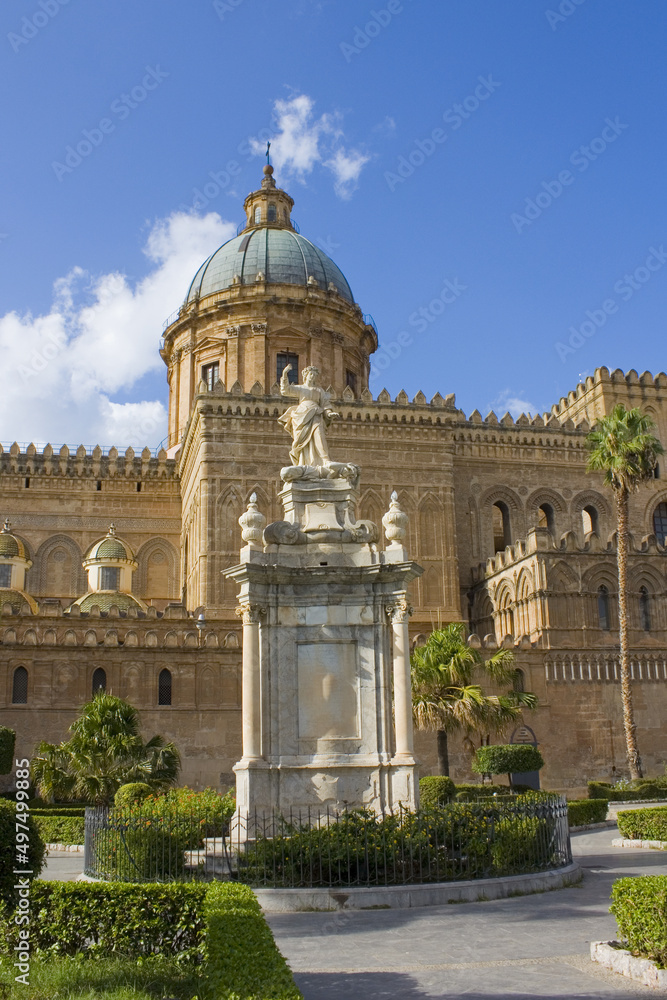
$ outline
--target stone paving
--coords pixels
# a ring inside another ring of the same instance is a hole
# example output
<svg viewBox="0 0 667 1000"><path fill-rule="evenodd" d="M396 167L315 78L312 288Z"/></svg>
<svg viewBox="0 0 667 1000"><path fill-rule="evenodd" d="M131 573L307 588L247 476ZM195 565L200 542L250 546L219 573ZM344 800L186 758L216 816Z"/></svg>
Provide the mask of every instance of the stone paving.
<svg viewBox="0 0 667 1000"><path fill-rule="evenodd" d="M458 997L474 1000L546 998L550 1000L629 1000L638 996L653 997L665 995L605 970L588 959L590 940L612 940L616 934L615 922L608 911L611 886L616 878L629 875L667 874L667 853L641 849L625 850L611 846L616 827L572 835L573 852L585 874L580 886L548 893L491 901L409 910L383 910L328 913L272 914L268 918L278 945L289 962L306 1000L336 1000L354 996L367 1000L430 1000ZM83 855L50 854L44 878L73 879L82 871Z"/></svg>
<svg viewBox="0 0 667 1000"><path fill-rule="evenodd" d="M615 921L608 912L611 884L620 876L646 874L667 874L667 854L645 850L624 850L610 846L615 828L572 835L573 851L585 874L581 886L542 894L500 900L409 910L385 910L327 913L275 914L268 917L279 947L288 960L306 1000L331 1000L353 996L371 1000L418 1000L458 997L476 1000L511 997L520 1000L535 997L591 1000L662 995L601 968L588 958L590 940L612 940L616 934Z"/></svg>

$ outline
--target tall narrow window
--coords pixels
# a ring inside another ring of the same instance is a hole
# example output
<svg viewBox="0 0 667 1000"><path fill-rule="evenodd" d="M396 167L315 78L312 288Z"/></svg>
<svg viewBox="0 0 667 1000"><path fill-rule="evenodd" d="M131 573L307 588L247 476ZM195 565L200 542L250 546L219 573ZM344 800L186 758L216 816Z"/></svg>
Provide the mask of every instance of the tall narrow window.
<svg viewBox="0 0 667 1000"><path fill-rule="evenodd" d="M92 696L106 692L106 671L102 668L98 668L93 672L92 685Z"/></svg>
<svg viewBox="0 0 667 1000"><path fill-rule="evenodd" d="M555 533L555 519L553 507L549 503L544 503L539 507L538 514L538 526L546 528L553 534Z"/></svg>
<svg viewBox="0 0 667 1000"><path fill-rule="evenodd" d="M166 668L160 671L158 682L158 705L172 705L172 676L170 671Z"/></svg>
<svg viewBox="0 0 667 1000"><path fill-rule="evenodd" d="M12 569L11 564L0 565L0 587L9 588L11 585L11 581Z"/></svg>
<svg viewBox="0 0 667 1000"><path fill-rule="evenodd" d="M653 530L659 543L665 545L667 537L667 502L661 502L656 508L653 515Z"/></svg>
<svg viewBox="0 0 667 1000"><path fill-rule="evenodd" d="M356 372L350 370L346 370L346 386L350 388L354 392L355 396L357 392L357 376Z"/></svg>
<svg viewBox="0 0 667 1000"><path fill-rule="evenodd" d="M202 366L202 379L205 383L209 392L212 390L219 378L219 361Z"/></svg>
<svg viewBox="0 0 667 1000"><path fill-rule="evenodd" d="M22 665L15 669L13 676L12 704L27 704L28 696L28 672Z"/></svg>
<svg viewBox="0 0 667 1000"><path fill-rule="evenodd" d="M288 380L290 384L297 384L299 380L299 373L298 369L299 363L299 355L291 352L282 352L277 354L276 359L276 379L279 383L284 369L289 365L292 367L288 375Z"/></svg>
<svg viewBox="0 0 667 1000"><path fill-rule="evenodd" d="M498 501L492 507L493 525L494 552L503 551L511 542L510 526L508 509L504 502Z"/></svg>
<svg viewBox="0 0 667 1000"><path fill-rule="evenodd" d="M596 508L591 505L588 505L582 509L582 523L584 535L586 535L592 532L598 533L599 523L599 517Z"/></svg>
<svg viewBox="0 0 667 1000"><path fill-rule="evenodd" d="M277 218L277 212L276 205L272 203L268 204L268 209L267 222L276 222Z"/></svg>
<svg viewBox="0 0 667 1000"><path fill-rule="evenodd" d="M262 207L258 206L255 208L254 217L254 223L258 225L261 221L261 208Z"/></svg>
<svg viewBox="0 0 667 1000"><path fill-rule="evenodd" d="M120 568L103 566L100 570L100 590L118 591L120 578Z"/></svg>
<svg viewBox="0 0 667 1000"><path fill-rule="evenodd" d="M651 619L650 596L648 590L645 586L640 587L639 598L640 622L642 630L649 632L651 629Z"/></svg>
<svg viewBox="0 0 667 1000"><path fill-rule="evenodd" d="M604 630L610 630L609 596L608 589L602 584L598 589L597 595L598 611L599 627Z"/></svg>
<svg viewBox="0 0 667 1000"><path fill-rule="evenodd" d="M512 684L514 692L520 693L525 691L525 679L523 670L519 668L515 668Z"/></svg>

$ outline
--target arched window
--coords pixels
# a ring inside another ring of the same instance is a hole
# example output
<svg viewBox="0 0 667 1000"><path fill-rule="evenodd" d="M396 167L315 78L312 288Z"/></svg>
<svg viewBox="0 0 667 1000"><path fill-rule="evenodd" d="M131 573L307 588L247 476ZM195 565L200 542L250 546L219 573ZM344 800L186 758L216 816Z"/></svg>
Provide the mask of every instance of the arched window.
<svg viewBox="0 0 667 1000"><path fill-rule="evenodd" d="M598 533L599 523L599 518L598 511L591 505L586 505L582 511L582 521L584 536L592 532Z"/></svg>
<svg viewBox="0 0 667 1000"><path fill-rule="evenodd" d="M597 595L598 611L599 627L604 630L610 630L609 597L608 589L602 584L598 589Z"/></svg>
<svg viewBox="0 0 667 1000"><path fill-rule="evenodd" d="M553 507L547 503L543 503L538 510L538 526L541 527L546 528L553 534L555 534L555 519Z"/></svg>
<svg viewBox="0 0 667 1000"><path fill-rule="evenodd" d="M656 508L653 515L653 530L659 543L665 545L667 537L667 502L660 502Z"/></svg>
<svg viewBox="0 0 667 1000"><path fill-rule="evenodd" d="M494 504L492 509L493 527L494 552L503 551L511 542L510 521L508 508L504 502L499 501Z"/></svg>
<svg viewBox="0 0 667 1000"><path fill-rule="evenodd" d="M158 703L160 706L172 704L172 676L170 671L166 668L160 671L158 682Z"/></svg>
<svg viewBox="0 0 667 1000"><path fill-rule="evenodd" d="M22 665L15 669L13 676L12 704L27 704L28 698L28 672Z"/></svg>
<svg viewBox="0 0 667 1000"><path fill-rule="evenodd" d="M0 587L5 588L10 588L11 584L12 568L11 564L2 564L0 567Z"/></svg>
<svg viewBox="0 0 667 1000"><path fill-rule="evenodd" d="M98 668L93 672L92 685L92 693L93 697L98 694L106 692L106 671L102 668Z"/></svg>
<svg viewBox="0 0 667 1000"><path fill-rule="evenodd" d="M512 680L513 691L519 693L525 691L525 678L523 670L517 667L514 672L513 681Z"/></svg>
<svg viewBox="0 0 667 1000"><path fill-rule="evenodd" d="M275 222L277 219L277 212L276 205L272 203L268 204L268 214L267 218L268 222Z"/></svg>
<svg viewBox="0 0 667 1000"><path fill-rule="evenodd" d="M261 221L261 208L262 207L258 206L255 208L254 219L255 224L259 224Z"/></svg>
<svg viewBox="0 0 667 1000"><path fill-rule="evenodd" d="M649 632L651 629L651 617L650 598L648 590L645 586L641 586L639 594L640 626L643 630Z"/></svg>

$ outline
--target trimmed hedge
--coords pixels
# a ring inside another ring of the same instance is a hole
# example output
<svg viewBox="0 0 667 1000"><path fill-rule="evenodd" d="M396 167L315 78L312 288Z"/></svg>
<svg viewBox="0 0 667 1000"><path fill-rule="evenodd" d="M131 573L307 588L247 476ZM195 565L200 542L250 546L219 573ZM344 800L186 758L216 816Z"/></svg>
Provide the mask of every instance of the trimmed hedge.
<svg viewBox="0 0 667 1000"><path fill-rule="evenodd" d="M420 802L420 807L428 807L445 805L453 799L456 792L456 787L452 779L446 776L426 776L421 778L419 782Z"/></svg>
<svg viewBox="0 0 667 1000"><path fill-rule="evenodd" d="M207 927L206 950L207 961L206 972L216 1000L303 1000L302 994L295 986L291 972L277 947L254 894L248 886L231 883L213 882L207 891L205 909Z"/></svg>
<svg viewBox="0 0 667 1000"><path fill-rule="evenodd" d="M82 845L84 842L85 822L84 817L66 816L55 814L46 815L42 814L36 815L32 813L36 825L44 842L52 844Z"/></svg>
<svg viewBox="0 0 667 1000"><path fill-rule="evenodd" d="M33 872L27 878L34 880L40 873L44 864L45 854L45 847L35 820L30 816L16 808L16 803L0 799L0 902L14 907L18 901L17 882L23 876L16 876L14 869ZM27 830L22 828L27 825Z"/></svg>
<svg viewBox="0 0 667 1000"><path fill-rule="evenodd" d="M604 822L606 818L609 804L607 798L593 799L585 799L568 801L568 819L570 827L579 826L596 823Z"/></svg>
<svg viewBox="0 0 667 1000"><path fill-rule="evenodd" d="M612 903L610 909L617 921L620 935L627 944L630 951L637 956L650 959L663 969L667 966L667 876L643 876L620 879L613 884L611 897Z"/></svg>
<svg viewBox="0 0 667 1000"><path fill-rule="evenodd" d="M508 744L483 746L477 749L472 764L473 772L483 774L505 774L522 773L540 770L544 765L544 761L539 749L528 744Z"/></svg>
<svg viewBox="0 0 667 1000"><path fill-rule="evenodd" d="M78 807L54 805L50 807L42 806L34 808L30 806L30 811L31 815L36 817L43 816L73 817L85 818L85 806Z"/></svg>
<svg viewBox="0 0 667 1000"><path fill-rule="evenodd" d="M114 805L117 807L127 807L139 802L153 795L155 790L148 784L143 782L130 782L120 787L117 791L114 798Z"/></svg>
<svg viewBox="0 0 667 1000"><path fill-rule="evenodd" d="M86 883L50 881L35 881L31 888L30 905L32 913L30 928L31 949L48 955L73 956L83 952L99 957L125 955L136 958L153 955L176 956L180 962L200 961L205 938L205 924L203 907L207 886L201 883L152 884ZM13 946L12 934L17 933L14 924L8 924L9 944Z"/></svg>
<svg viewBox="0 0 667 1000"><path fill-rule="evenodd" d="M148 819L129 823L121 817L113 820L108 828L99 830L95 835L94 848L99 870L104 872L104 877L129 882L145 882L156 878L169 880L186 875L185 852L190 842L187 832L164 821Z"/></svg>
<svg viewBox="0 0 667 1000"><path fill-rule="evenodd" d="M667 807L652 808L622 811L618 813L618 824L619 830L623 837L629 839L667 841Z"/></svg>
<svg viewBox="0 0 667 1000"><path fill-rule="evenodd" d="M592 799L597 798L606 798L610 801L620 801L667 800L667 784L663 778L640 780L627 787L619 787L610 783L595 781L588 781L588 797Z"/></svg>
<svg viewBox="0 0 667 1000"><path fill-rule="evenodd" d="M14 760L15 741L16 735L15 731L7 727L0 726L0 774L4 775L8 774L12 771Z"/></svg>

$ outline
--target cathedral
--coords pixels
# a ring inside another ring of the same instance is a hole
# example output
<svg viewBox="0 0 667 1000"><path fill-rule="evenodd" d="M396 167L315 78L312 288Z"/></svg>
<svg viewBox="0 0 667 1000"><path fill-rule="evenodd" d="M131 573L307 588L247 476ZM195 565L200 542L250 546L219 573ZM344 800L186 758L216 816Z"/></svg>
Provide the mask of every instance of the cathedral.
<svg viewBox="0 0 667 1000"><path fill-rule="evenodd" d="M140 710L146 738L158 732L181 748L183 784L230 788L241 752L242 623L237 614L238 586L228 569L238 564L242 542L240 520L251 501L269 522L281 518L279 469L286 464L290 441L279 421L288 404L279 383L296 382L305 367L318 368L340 414L327 433L332 457L355 463L362 469L358 516L380 525L395 492L408 519L406 549L424 571L411 585L410 642L421 643L432 629L448 622L465 621L471 645L489 651L503 645L514 649L520 682L540 703L506 739L537 742L545 759L542 787L583 794L588 779L613 780L626 774L619 679L614 511L611 494L598 475L586 475L586 437L594 422L620 402L650 414L660 440L667 442L667 375L598 369L542 416L462 413L452 392L427 397L369 391L370 364L379 342L373 319L362 312L342 271L291 221L293 199L277 185L268 164L259 189L247 195L239 233L200 265L177 313L166 322L160 346L169 388L168 446L157 453L80 445L77 450L12 446L0 456L0 631L0 723L17 731L17 756L30 757L38 740L62 741L80 706L100 689L126 698ZM667 712L667 489L657 468L654 481L630 498L631 633L633 686L640 749L647 775L660 772L667 757L663 721ZM470 779L471 742L455 736L450 741L451 773L458 780ZM414 734L421 775L436 772L435 734Z"/></svg>

